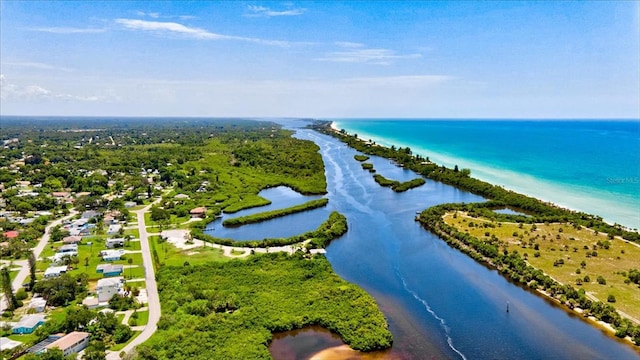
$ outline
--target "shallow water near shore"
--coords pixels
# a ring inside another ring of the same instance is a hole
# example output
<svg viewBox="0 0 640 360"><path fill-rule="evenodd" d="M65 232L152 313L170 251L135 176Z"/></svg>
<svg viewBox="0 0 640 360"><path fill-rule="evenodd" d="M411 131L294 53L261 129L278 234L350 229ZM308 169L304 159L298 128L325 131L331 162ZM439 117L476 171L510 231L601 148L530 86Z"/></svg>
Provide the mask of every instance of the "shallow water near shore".
<svg viewBox="0 0 640 360"><path fill-rule="evenodd" d="M371 139L383 145L408 146L416 153L429 157L432 161L452 167L456 164L463 168L471 168L472 176L526 194L570 208L601 216L608 222L621 224L630 228L640 229L640 121L613 121L604 119L588 121L464 120L447 120L351 119L334 121L337 127L365 139Z"/></svg>
<svg viewBox="0 0 640 360"><path fill-rule="evenodd" d="M326 255L336 272L342 277L361 286L375 297L389 321L394 338L393 353L401 354L401 359L514 359L640 359L640 354L633 347L611 336L543 298L512 284L496 272L479 264L420 227L414 220L416 212L438 203L482 201L476 196L430 180L421 187L399 194L379 186L352 156L357 153L334 139L308 130L298 129L296 137L312 140L320 146L325 164L328 184L328 196L332 207L346 215L349 221L349 232L329 246ZM390 166L378 172L392 180L403 176L404 169ZM387 159L371 159L382 164ZM505 312L508 301L511 311Z"/></svg>

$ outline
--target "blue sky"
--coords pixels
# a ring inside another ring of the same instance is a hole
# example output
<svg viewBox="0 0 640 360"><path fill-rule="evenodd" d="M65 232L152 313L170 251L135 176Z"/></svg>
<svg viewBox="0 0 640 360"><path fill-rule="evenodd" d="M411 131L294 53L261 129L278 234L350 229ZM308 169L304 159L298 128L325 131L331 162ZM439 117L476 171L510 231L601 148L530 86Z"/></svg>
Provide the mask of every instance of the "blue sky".
<svg viewBox="0 0 640 360"><path fill-rule="evenodd" d="M298 117L342 118L356 117L471 118L640 118L640 1L557 2L491 1L430 2L426 1L268 2L236 1L221 2L45 1L0 1L0 29L1 115L207 116Z"/></svg>

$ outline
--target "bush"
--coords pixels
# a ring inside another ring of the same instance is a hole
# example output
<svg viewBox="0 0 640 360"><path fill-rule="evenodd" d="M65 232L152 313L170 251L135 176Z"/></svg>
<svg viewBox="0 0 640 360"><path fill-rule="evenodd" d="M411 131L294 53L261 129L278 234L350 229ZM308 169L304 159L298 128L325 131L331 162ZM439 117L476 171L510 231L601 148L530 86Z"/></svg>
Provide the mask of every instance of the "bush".
<svg viewBox="0 0 640 360"><path fill-rule="evenodd" d="M614 303L616 302L615 296L613 294L609 294L607 298L607 302Z"/></svg>
<svg viewBox="0 0 640 360"><path fill-rule="evenodd" d="M604 277L600 276L598 276L597 280L598 284L605 285L606 285L606 279Z"/></svg>
<svg viewBox="0 0 640 360"><path fill-rule="evenodd" d="M15 294L16 301L17 300L25 300L28 296L28 295L24 288L20 288Z"/></svg>

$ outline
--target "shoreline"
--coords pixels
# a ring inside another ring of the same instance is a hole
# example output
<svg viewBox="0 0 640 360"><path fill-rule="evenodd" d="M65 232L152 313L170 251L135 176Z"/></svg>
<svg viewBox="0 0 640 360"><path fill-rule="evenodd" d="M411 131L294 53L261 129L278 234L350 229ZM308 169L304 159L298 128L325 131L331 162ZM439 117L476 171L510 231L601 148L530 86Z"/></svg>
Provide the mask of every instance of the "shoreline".
<svg viewBox="0 0 640 360"><path fill-rule="evenodd" d="M633 350L640 353L638 346L634 343L633 339L628 336L622 338L615 336L616 330L612 325L607 323L592 316L585 316L579 308L571 308L546 292L538 290L533 293L550 301L561 308L568 313L579 316L590 325L600 329L609 336L625 344L630 345ZM476 249L465 245L460 246L452 244L450 240L446 240L447 236L439 231L434 232L440 238L444 240L452 247L461 251L474 260L492 269L496 269L501 272L499 268L488 258L478 253ZM353 135L345 134L338 129L334 122L331 122L330 130L339 138L349 137L353 138ZM359 135L356 140L363 144L367 144L371 145L370 141L365 140ZM346 141L344 141L346 146L359 150L355 147ZM572 212L567 208L561 208L558 210ZM427 231L431 228L421 221ZM468 250L474 253L475 255L463 250L462 248L469 248ZM453 183L449 185L464 191ZM543 202L537 198L525 195L537 201ZM511 277L503 274L504 277L511 281ZM375 145L387 148L385 145L377 144ZM527 288L518 283L518 287ZM491 201L492 197L484 197ZM631 234L635 232L626 230ZM601 219L600 223L605 223ZM556 204L554 207L559 208Z"/></svg>
<svg viewBox="0 0 640 360"><path fill-rule="evenodd" d="M640 233L640 219L636 220L639 223L634 226L629 226L622 223L627 221L613 220L610 215L606 216L594 213L593 210L581 209L564 201L550 200L554 196L534 194L521 186L513 186L513 184L507 184L500 180L485 176L487 171L477 170L477 168L499 173L507 173L515 177L526 178L536 188L548 189L553 193L563 193L574 198L579 199L583 198L582 194L576 193L570 189L562 189L561 186L535 177L527 174L521 174L508 169L486 168L480 165L471 168L473 177L484 182L498 186L503 188L541 201L548 204L575 212L582 212L601 217L603 221L612 226L619 224L627 231ZM367 139L360 134L356 138L365 143L370 143L371 139L375 144L375 146L384 146L388 147L392 145L404 147L408 145L399 143L393 144L388 139L372 136ZM442 159L429 159L433 162L439 165L449 166L449 162L454 164L459 161L464 162L470 162L461 158L449 158L443 164ZM585 198L584 202L593 203L607 202L607 200L595 197ZM338 127L335 120L331 120L330 127L336 134L343 134ZM418 149L418 151L414 151L414 155L420 155L427 158L429 154L423 154L424 149ZM439 157L443 157L435 151L430 154ZM602 204L599 207L609 206L614 204ZM354 136L347 131L345 135ZM476 172L472 169L476 167ZM461 166L462 169L467 166Z"/></svg>

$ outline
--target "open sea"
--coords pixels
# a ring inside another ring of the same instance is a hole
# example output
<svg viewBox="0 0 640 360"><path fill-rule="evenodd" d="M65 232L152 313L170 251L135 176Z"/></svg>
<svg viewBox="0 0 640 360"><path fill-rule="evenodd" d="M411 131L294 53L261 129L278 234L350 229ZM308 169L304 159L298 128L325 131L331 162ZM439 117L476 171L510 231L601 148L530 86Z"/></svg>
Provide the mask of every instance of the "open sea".
<svg viewBox="0 0 640 360"><path fill-rule="evenodd" d="M385 146L410 147L414 153L429 157L431 161L451 167L470 168L472 176L565 207L601 216L607 222L620 224L632 229L640 229L640 121L604 120L452 120L361 119L341 119L333 121L335 127Z"/></svg>

